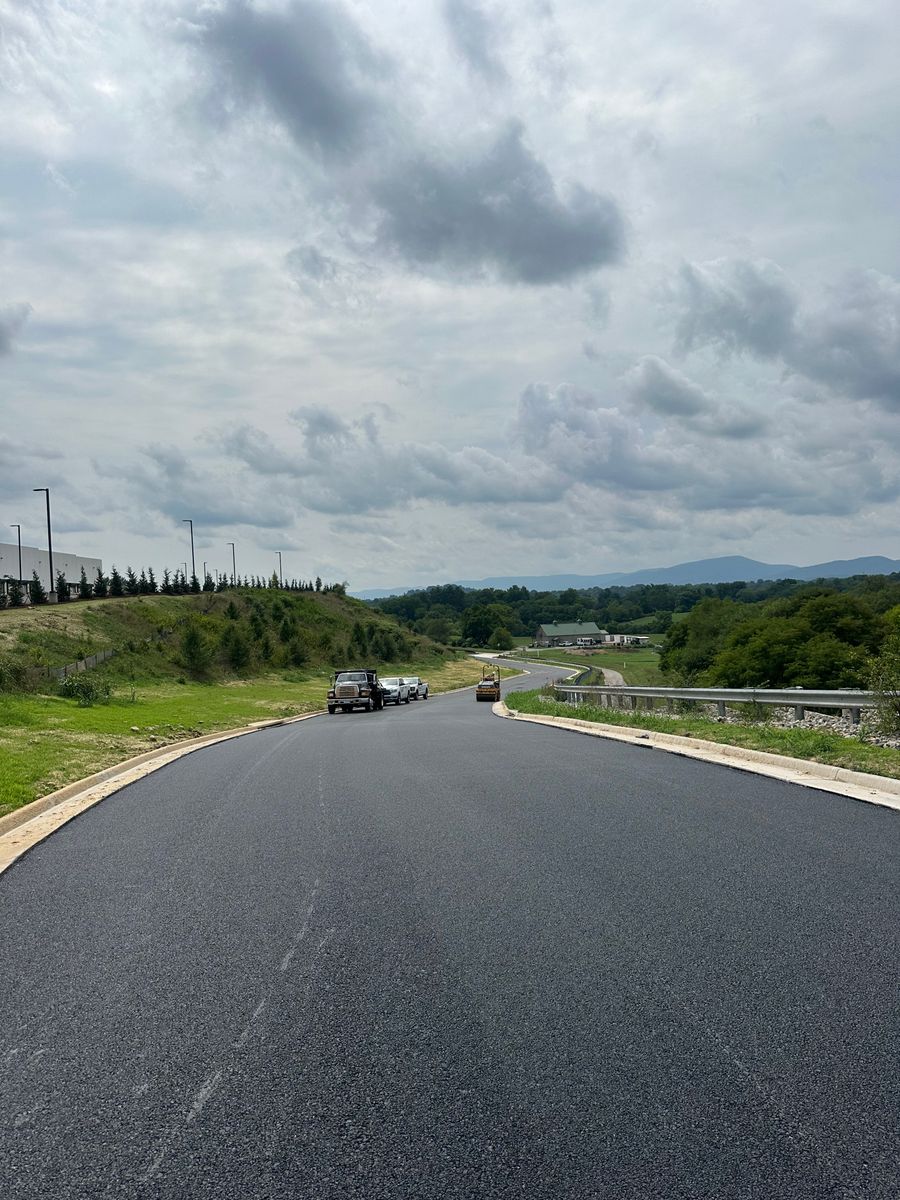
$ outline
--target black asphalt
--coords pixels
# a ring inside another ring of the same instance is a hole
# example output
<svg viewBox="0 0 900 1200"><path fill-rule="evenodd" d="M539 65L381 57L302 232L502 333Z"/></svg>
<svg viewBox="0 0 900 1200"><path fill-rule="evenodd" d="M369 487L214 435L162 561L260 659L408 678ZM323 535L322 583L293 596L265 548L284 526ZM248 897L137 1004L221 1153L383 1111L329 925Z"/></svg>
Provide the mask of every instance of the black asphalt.
<svg viewBox="0 0 900 1200"><path fill-rule="evenodd" d="M216 1198L650 1198L895 1200L900 1192L900 924L900 814L661 752L498 719L469 692L380 712L318 718L199 751L109 798L29 853L0 879L0 1194L5 1200L115 1197Z"/></svg>

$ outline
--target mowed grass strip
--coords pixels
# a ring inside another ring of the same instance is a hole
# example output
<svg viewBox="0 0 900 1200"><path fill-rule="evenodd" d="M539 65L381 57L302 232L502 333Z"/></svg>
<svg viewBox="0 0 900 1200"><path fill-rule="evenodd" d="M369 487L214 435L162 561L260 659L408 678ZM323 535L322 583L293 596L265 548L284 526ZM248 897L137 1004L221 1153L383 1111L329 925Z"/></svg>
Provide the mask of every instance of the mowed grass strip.
<svg viewBox="0 0 900 1200"><path fill-rule="evenodd" d="M554 648L521 651L521 659L527 661L533 660L567 664L583 670L589 667L600 669L605 667L619 672L630 686L663 686L664 680L659 668L659 652L650 646L627 650L611 649L576 651Z"/></svg>
<svg viewBox="0 0 900 1200"><path fill-rule="evenodd" d="M524 713L573 718L607 725L632 727L763 751L893 778L900 778L900 750L871 745L859 739L825 731L802 729L784 729L764 723L726 724L688 714L669 717L646 712L609 709L590 704L571 705L551 700L539 691L511 693L505 700L509 708Z"/></svg>
<svg viewBox="0 0 900 1200"><path fill-rule="evenodd" d="M129 685L119 687L109 703L80 708L75 701L54 695L0 693L0 817L63 786L150 749L208 733L244 726L253 722L295 716L324 709L330 673L323 672L268 676L210 684L161 682L135 683L133 702ZM396 665L379 669L383 676L420 674L434 694L474 684L481 678L481 664L468 658L449 662Z"/></svg>

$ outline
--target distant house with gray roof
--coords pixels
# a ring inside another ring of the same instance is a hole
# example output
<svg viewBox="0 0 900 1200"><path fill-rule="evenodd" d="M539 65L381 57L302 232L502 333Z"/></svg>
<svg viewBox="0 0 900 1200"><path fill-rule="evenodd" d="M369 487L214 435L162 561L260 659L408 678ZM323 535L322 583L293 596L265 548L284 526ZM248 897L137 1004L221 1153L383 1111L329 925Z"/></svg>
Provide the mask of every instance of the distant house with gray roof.
<svg viewBox="0 0 900 1200"><path fill-rule="evenodd" d="M535 644L539 646L554 646L564 642L570 642L574 643L580 638L589 638L596 642L600 642L609 635L607 631L599 629L595 622L583 622L579 623L546 623L539 625L534 636Z"/></svg>

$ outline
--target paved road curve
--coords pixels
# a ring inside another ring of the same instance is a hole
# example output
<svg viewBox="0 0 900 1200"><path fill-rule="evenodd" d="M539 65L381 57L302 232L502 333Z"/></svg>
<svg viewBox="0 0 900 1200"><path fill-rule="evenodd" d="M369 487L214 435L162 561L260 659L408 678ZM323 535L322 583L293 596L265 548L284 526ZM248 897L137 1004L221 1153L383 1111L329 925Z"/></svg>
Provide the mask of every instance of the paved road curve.
<svg viewBox="0 0 900 1200"><path fill-rule="evenodd" d="M896 813L671 755L497 719L467 693L380 713L316 719L201 751L106 800L44 843L0 878L0 1193L5 1198L379 1198L707 1198L895 1200L898 1193L900 824Z"/></svg>

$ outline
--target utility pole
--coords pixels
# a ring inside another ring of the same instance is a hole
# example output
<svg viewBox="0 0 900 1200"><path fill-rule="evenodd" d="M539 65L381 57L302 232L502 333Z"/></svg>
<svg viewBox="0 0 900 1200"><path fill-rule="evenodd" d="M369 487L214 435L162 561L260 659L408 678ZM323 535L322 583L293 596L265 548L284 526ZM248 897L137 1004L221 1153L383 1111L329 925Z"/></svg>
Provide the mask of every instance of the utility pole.
<svg viewBox="0 0 900 1200"><path fill-rule="evenodd" d="M282 552L278 551L277 553L279 560L279 586L283 588L282 562Z"/></svg>
<svg viewBox="0 0 900 1200"><path fill-rule="evenodd" d="M194 546L194 540L193 523L192 519L183 519L181 523L188 523L190 527L191 549L192 556L191 560L192 570L192 579L196 577L195 555Z"/></svg>
<svg viewBox="0 0 900 1200"><path fill-rule="evenodd" d="M33 492L44 492L46 499L47 531L48 535L48 549L50 580L50 586L48 590L48 595L55 595L55 582L53 568L52 543L49 488L34 488Z"/></svg>
<svg viewBox="0 0 900 1200"><path fill-rule="evenodd" d="M232 551L233 572L232 575L232 586L236 586L237 581L236 572L235 543L231 542L226 544L231 547Z"/></svg>

